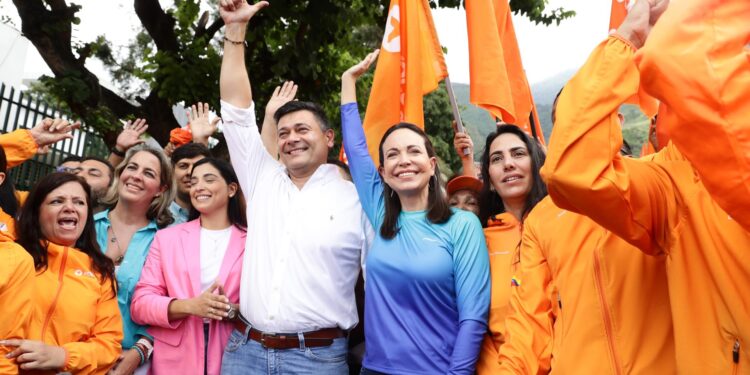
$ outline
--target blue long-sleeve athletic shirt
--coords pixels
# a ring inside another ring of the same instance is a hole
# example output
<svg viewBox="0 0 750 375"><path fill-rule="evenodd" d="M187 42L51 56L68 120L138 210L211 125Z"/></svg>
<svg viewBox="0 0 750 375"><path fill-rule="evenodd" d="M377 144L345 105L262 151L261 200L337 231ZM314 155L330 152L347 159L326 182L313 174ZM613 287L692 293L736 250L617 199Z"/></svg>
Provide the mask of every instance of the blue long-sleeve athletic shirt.
<svg viewBox="0 0 750 375"><path fill-rule="evenodd" d="M381 238L379 231L384 215L383 183L369 154L356 103L348 103L341 106L344 144L353 179L363 208L378 234L366 259L365 326L366 351L363 366L369 369L390 374L473 374L483 336L487 329L487 317L490 299L489 258L480 222L474 214L457 209L446 223L436 224L429 222L425 211L401 212L398 221L399 233L391 240Z"/></svg>

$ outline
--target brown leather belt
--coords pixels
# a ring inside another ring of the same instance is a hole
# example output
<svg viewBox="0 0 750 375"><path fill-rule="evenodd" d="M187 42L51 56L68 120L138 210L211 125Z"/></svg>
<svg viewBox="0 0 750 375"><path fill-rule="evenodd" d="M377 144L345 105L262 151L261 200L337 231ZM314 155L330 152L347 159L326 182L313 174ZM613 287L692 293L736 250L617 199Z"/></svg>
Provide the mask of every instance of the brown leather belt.
<svg viewBox="0 0 750 375"><path fill-rule="evenodd" d="M262 344L265 348L280 349L300 348L299 338L297 333L292 333L274 334L261 332L251 327L249 331L248 338ZM334 339L346 337L346 332L338 328L327 328L319 330L303 333L305 347L323 347L332 345ZM237 331L244 333L247 329L247 324L238 318L234 324Z"/></svg>

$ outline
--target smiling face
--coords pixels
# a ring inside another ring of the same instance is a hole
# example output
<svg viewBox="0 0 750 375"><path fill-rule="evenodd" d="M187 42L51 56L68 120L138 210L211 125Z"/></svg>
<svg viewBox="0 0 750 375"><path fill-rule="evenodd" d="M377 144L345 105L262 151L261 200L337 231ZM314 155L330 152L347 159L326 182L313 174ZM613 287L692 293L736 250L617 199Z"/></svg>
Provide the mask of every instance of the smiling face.
<svg viewBox="0 0 750 375"><path fill-rule="evenodd" d="M184 158L177 161L174 167L174 172L175 180L177 183L177 194L187 202L190 193L191 187L190 185L191 177L190 173L194 163L206 157L202 155L199 155L192 158Z"/></svg>
<svg viewBox="0 0 750 375"><path fill-rule="evenodd" d="M312 112L305 110L299 110L285 115L278 120L278 148L281 161L290 173L296 175L310 175L321 165L326 163L329 148L333 147L334 134L331 129L323 130Z"/></svg>
<svg viewBox="0 0 750 375"><path fill-rule="evenodd" d="M425 140L417 133L408 129L398 129L389 134L388 138L383 141L382 149L383 155L383 164L380 168L380 172L383 179L399 196L423 194L428 188L429 182L435 172L437 161L435 157L429 156L425 146Z"/></svg>
<svg viewBox="0 0 750 375"><path fill-rule="evenodd" d="M84 229L86 222L89 208L87 202L86 192L80 183L76 182L67 182L49 193L45 198L39 208L39 223L42 235L46 239L54 243L65 246L74 246Z"/></svg>
<svg viewBox="0 0 750 375"><path fill-rule="evenodd" d="M193 169L191 177L190 197L192 206L203 215L207 215L216 212L227 212L228 200L237 193L238 186L234 183L228 184L218 169L209 163L204 163Z"/></svg>
<svg viewBox="0 0 750 375"><path fill-rule="evenodd" d="M496 192L504 202L511 201L525 200L531 189L532 185L532 162L529 151L524 142L517 135L510 133L506 133L498 136L494 139L490 146L489 161L489 179Z"/></svg>
<svg viewBox="0 0 750 375"><path fill-rule="evenodd" d="M118 189L119 199L135 203L150 203L157 195L162 193L167 187L161 183L161 169L159 159L154 155L146 151L139 151L133 155L123 169L119 179Z"/></svg>

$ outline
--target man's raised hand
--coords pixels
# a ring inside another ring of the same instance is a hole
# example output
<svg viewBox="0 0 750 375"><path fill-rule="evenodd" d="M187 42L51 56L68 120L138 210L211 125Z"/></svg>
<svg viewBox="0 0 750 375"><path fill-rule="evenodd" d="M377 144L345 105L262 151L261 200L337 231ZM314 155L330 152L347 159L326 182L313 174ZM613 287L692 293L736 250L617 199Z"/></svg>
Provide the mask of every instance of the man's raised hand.
<svg viewBox="0 0 750 375"><path fill-rule="evenodd" d="M266 1L260 1L251 5L245 0L220 0L220 14L226 25L234 23L246 23L259 11L270 4Z"/></svg>
<svg viewBox="0 0 750 375"><path fill-rule="evenodd" d="M357 79L366 72L368 71L371 66L377 59L379 53L379 49L375 49L374 51L370 53L361 61L355 65L351 67L346 71L342 74L342 78L348 78Z"/></svg>
<svg viewBox="0 0 750 375"><path fill-rule="evenodd" d="M277 86L274 91L266 106L265 110L266 116L270 116L273 117L274 113L282 106L287 103L295 99L298 87L293 81L285 81L282 86Z"/></svg>

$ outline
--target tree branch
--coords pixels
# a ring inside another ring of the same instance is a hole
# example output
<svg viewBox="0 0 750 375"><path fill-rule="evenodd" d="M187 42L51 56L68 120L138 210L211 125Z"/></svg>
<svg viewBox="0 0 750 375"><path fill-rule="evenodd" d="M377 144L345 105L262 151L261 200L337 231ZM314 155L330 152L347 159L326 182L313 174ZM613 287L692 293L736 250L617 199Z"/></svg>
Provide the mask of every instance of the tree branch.
<svg viewBox="0 0 750 375"><path fill-rule="evenodd" d="M217 32L224 26L224 22L221 18L217 18L213 23L206 28L197 30L195 34L195 39L206 36L206 45L210 41Z"/></svg>
<svg viewBox="0 0 750 375"><path fill-rule="evenodd" d="M135 11L142 24L154 41L157 48L162 51L171 52L177 52L179 47L177 38L174 31L175 19L164 11L157 0L134 0L134 5Z"/></svg>

